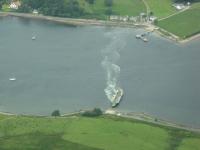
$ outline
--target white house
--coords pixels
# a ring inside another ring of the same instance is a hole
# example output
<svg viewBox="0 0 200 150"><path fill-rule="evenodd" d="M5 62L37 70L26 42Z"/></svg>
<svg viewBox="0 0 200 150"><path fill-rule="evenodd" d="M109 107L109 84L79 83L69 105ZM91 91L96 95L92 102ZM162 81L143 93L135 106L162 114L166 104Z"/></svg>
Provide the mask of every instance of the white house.
<svg viewBox="0 0 200 150"><path fill-rule="evenodd" d="M137 17L132 16L128 18L130 19L128 20L135 22L137 21Z"/></svg>
<svg viewBox="0 0 200 150"><path fill-rule="evenodd" d="M128 21L129 17L127 16L120 16L119 19L120 21L124 21L124 22Z"/></svg>
<svg viewBox="0 0 200 150"><path fill-rule="evenodd" d="M12 1L9 6L9 8L14 9L18 9L21 4L19 1Z"/></svg>
<svg viewBox="0 0 200 150"><path fill-rule="evenodd" d="M149 21L153 22L158 18L154 16L150 16L149 19Z"/></svg>
<svg viewBox="0 0 200 150"><path fill-rule="evenodd" d="M38 10L34 9L33 12L33 14L38 14Z"/></svg>
<svg viewBox="0 0 200 150"><path fill-rule="evenodd" d="M110 18L110 20L119 20L119 17L114 15L111 15Z"/></svg>
<svg viewBox="0 0 200 150"><path fill-rule="evenodd" d="M185 5L183 4L176 4L178 3L172 5L178 10L181 10L185 8Z"/></svg>

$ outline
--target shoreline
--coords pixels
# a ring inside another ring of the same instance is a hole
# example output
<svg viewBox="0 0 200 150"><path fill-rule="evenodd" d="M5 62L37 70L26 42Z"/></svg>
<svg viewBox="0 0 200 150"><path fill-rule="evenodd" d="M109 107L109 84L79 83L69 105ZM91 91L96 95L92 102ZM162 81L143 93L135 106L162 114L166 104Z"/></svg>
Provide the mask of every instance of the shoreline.
<svg viewBox="0 0 200 150"><path fill-rule="evenodd" d="M185 44L197 39L200 39L200 33L196 34L185 39L182 39L174 34L170 32L166 31L166 30L159 27L158 27L159 29L155 31L157 34L165 38L175 42L179 44Z"/></svg>
<svg viewBox="0 0 200 150"><path fill-rule="evenodd" d="M155 25L147 23L143 23L139 24L130 22L122 22L106 20L85 19L70 18L66 18L49 16L30 14L26 13L8 12L0 12L0 17L4 17L9 16L19 17L33 19L43 20L50 21L63 24L75 26L84 26L88 25L99 26L121 27L130 28L142 28L147 31L151 31L154 32L160 36L161 36L172 41L180 44L184 44L194 40L195 39L200 39L200 34L197 34L192 36L185 39L179 39L181 38L177 36L172 33L165 30Z"/></svg>
<svg viewBox="0 0 200 150"><path fill-rule="evenodd" d="M168 120L158 118L152 115L142 112L124 112L118 111L111 109L109 109L105 111L105 114L112 115L124 118L133 119L145 122L146 123L151 123L155 125L161 125L161 126L174 128L181 129L193 132L197 132L200 133L200 127L194 128L196 127L191 127L188 125L179 124Z"/></svg>
<svg viewBox="0 0 200 150"><path fill-rule="evenodd" d="M55 17L51 16L37 15L25 13L7 12L0 12L0 17L9 16L19 17L26 18L42 20L53 21L51 22L61 23L69 25L80 26L88 25L103 26L123 27L135 28L136 27L147 27L147 25L145 24L134 24L130 22L116 22L107 20L103 20L87 19L69 18Z"/></svg>
<svg viewBox="0 0 200 150"><path fill-rule="evenodd" d="M175 123L174 122L163 119L158 118L152 115L142 112L126 112L120 111L110 108L108 109L103 111L103 115L106 115L120 117L126 119L131 119L139 121L146 123L150 123L156 125L162 126L165 127L174 128L182 130L186 130L187 131L200 133L200 127L194 128L196 127L191 127L186 125ZM0 112L0 115L11 116L19 116L36 117L55 118L50 115L41 115L23 114L17 114L6 112ZM79 115L89 110L79 110L81 111L76 111L68 113L65 113L60 116L61 117L71 117Z"/></svg>
<svg viewBox="0 0 200 150"><path fill-rule="evenodd" d="M194 40L200 39L200 33L199 33L197 34L196 34L192 36L187 38L180 41L180 43L184 43L182 44L187 43Z"/></svg>

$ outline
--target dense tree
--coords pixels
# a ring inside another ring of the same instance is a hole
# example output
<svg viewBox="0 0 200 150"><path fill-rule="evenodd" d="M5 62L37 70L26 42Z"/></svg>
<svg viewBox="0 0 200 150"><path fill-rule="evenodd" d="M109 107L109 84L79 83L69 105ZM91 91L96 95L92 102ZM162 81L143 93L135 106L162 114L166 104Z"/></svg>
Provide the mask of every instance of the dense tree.
<svg viewBox="0 0 200 150"><path fill-rule="evenodd" d="M92 110L86 111L83 113L82 114L83 116L90 117L95 117L99 116L103 114L102 110L99 108L95 108Z"/></svg>
<svg viewBox="0 0 200 150"><path fill-rule="evenodd" d="M95 0L85 0L90 4L94 4Z"/></svg>
<svg viewBox="0 0 200 150"><path fill-rule="evenodd" d="M153 16L154 14L151 10L149 13L150 16Z"/></svg>
<svg viewBox="0 0 200 150"><path fill-rule="evenodd" d="M110 7L108 7L105 12L106 15L110 16L112 13L112 8Z"/></svg>
<svg viewBox="0 0 200 150"><path fill-rule="evenodd" d="M113 0L105 0L104 2L105 6L111 7L113 4Z"/></svg>
<svg viewBox="0 0 200 150"><path fill-rule="evenodd" d="M0 0L0 9L2 9L3 4L8 4L12 1L10 0Z"/></svg>
<svg viewBox="0 0 200 150"><path fill-rule="evenodd" d="M60 116L60 114L59 110L56 110L52 112L51 116L58 117L56 116Z"/></svg>
<svg viewBox="0 0 200 150"><path fill-rule="evenodd" d="M21 5L19 9L20 12L30 12L36 9L41 13L45 15L55 16L66 17L78 17L82 15L83 15L84 11L79 5L79 2L76 0L21 0Z"/></svg>

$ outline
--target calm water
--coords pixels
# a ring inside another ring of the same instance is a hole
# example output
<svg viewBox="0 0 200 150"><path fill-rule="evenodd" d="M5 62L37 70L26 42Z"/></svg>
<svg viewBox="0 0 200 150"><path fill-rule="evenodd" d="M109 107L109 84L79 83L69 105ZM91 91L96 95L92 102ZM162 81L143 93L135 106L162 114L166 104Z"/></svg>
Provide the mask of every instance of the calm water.
<svg viewBox="0 0 200 150"><path fill-rule="evenodd" d="M113 28L88 26L86 27L72 27L41 21L23 19L12 17L0 18L0 111L12 112L15 113L40 114L49 115L53 110L58 109L63 113L76 111L82 109L87 109L95 107L99 107L106 109L111 106L104 93L104 89L106 86L105 73L102 67L101 63L103 59L102 51L108 45L116 39L124 45L120 49L120 59L117 63L121 68L120 83L124 90L125 94L123 101L117 109L125 111L138 112L144 112L166 119L191 126L200 127L200 39L184 45L179 45L159 37L153 34L149 35L150 42L144 43L135 39L135 35L143 31L136 29ZM12 77L16 77L17 81L8 81ZM32 35L36 35L36 41L31 40ZM119 48L114 46L113 49Z"/></svg>

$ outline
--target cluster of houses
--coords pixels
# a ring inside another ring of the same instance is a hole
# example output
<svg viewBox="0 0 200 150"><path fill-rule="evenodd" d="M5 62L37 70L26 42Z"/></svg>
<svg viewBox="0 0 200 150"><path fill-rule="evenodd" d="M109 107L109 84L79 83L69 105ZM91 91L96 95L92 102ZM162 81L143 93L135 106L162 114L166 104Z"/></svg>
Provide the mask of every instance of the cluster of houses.
<svg viewBox="0 0 200 150"><path fill-rule="evenodd" d="M10 4L9 3L9 8L17 10L20 6L21 5L20 1L16 0L12 0ZM38 14L38 10L34 9L32 13L34 14Z"/></svg>
<svg viewBox="0 0 200 150"><path fill-rule="evenodd" d="M185 3L176 3L172 5L172 6L176 8L176 10L182 10L190 6L191 5L190 2L186 2L188 3L183 4Z"/></svg>
<svg viewBox="0 0 200 150"><path fill-rule="evenodd" d="M12 1L11 2L9 6L9 8L13 9L17 9L16 10L20 7L21 4L20 1L15 0L14 2L14 0Z"/></svg>
<svg viewBox="0 0 200 150"><path fill-rule="evenodd" d="M157 17L152 15L148 15L145 13L140 13L140 15L138 16L130 16L126 15L128 16L111 15L109 19L112 21L130 22L136 22L134 23L141 22L154 22L157 18ZM176 8L178 10L180 10L188 8L191 4L192 3L188 2L186 3L174 3L172 6Z"/></svg>
<svg viewBox="0 0 200 150"><path fill-rule="evenodd" d="M109 19L112 21L116 21L129 22L133 22L137 23L138 22L145 22L150 21L148 22L153 22L158 18L154 16L147 16L147 14L145 13L140 13L140 15L138 16L130 16L126 15L128 16L123 16L111 15Z"/></svg>

